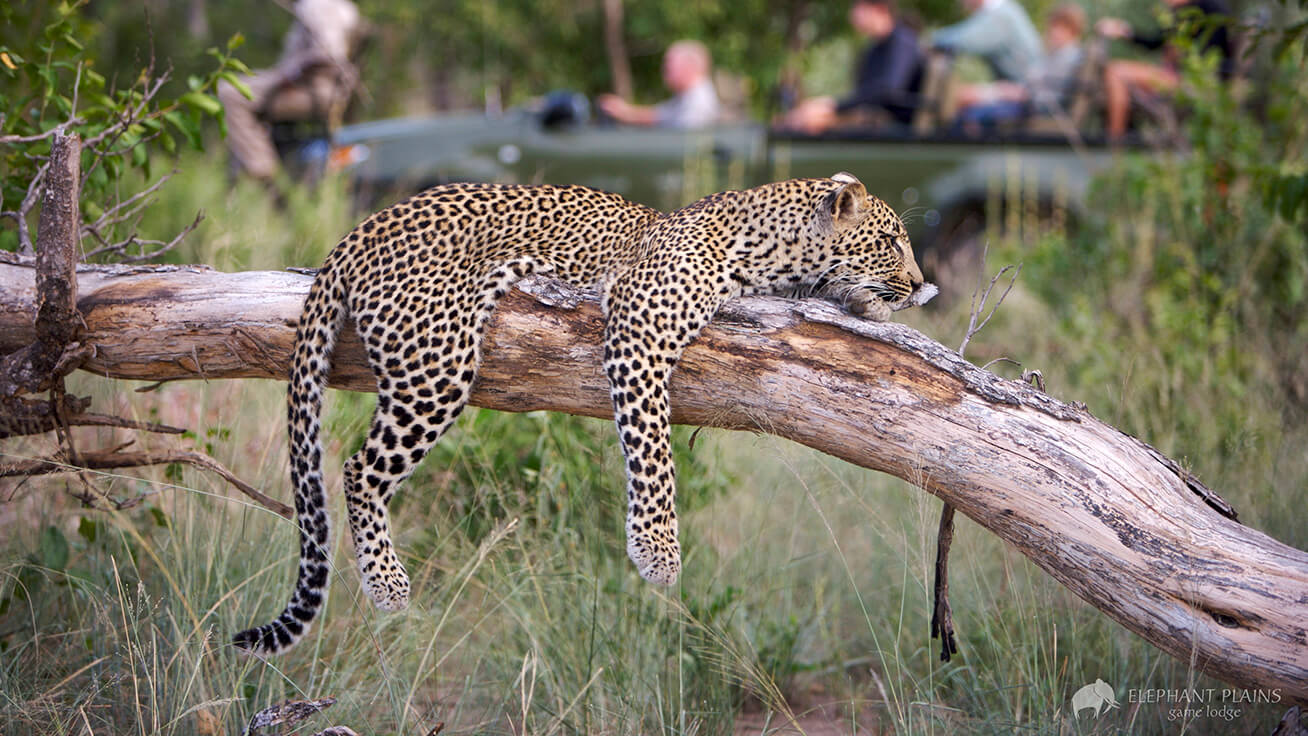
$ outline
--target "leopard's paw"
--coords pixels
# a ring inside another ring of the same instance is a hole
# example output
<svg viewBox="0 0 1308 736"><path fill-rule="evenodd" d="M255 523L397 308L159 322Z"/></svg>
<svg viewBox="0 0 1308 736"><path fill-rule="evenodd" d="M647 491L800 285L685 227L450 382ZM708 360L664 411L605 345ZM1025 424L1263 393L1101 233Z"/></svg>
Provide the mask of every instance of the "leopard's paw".
<svg viewBox="0 0 1308 736"><path fill-rule="evenodd" d="M674 532L670 533L657 530L629 529L627 546L629 558L635 563L641 576L648 581L667 586L676 584L681 568L681 558L679 544Z"/></svg>
<svg viewBox="0 0 1308 736"><path fill-rule="evenodd" d="M846 305L849 311L856 316L866 319L880 322L889 320L893 310L890 304L869 292L857 294L857 298L850 298Z"/></svg>
<svg viewBox="0 0 1308 736"><path fill-rule="evenodd" d="M408 606L410 590L410 580L402 565L396 560L390 569L375 568L371 571L362 573L362 584L365 592L380 610L391 612L404 610Z"/></svg>

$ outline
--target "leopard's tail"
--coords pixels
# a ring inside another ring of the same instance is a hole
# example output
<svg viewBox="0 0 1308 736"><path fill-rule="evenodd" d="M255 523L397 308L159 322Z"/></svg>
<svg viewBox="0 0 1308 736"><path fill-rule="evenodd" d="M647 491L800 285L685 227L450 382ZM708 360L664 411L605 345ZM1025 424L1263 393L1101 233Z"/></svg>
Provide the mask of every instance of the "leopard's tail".
<svg viewBox="0 0 1308 736"><path fill-rule="evenodd" d="M335 344L348 313L344 284L329 260L317 276L309 292L296 336L288 387L288 414L290 469L300 536L300 557L297 581L291 599L279 616L270 623L240 632L233 637L233 643L240 648L262 654L274 654L287 650L305 634L324 603L330 575L328 553L329 526L322 470L323 451L320 435L320 415Z"/></svg>

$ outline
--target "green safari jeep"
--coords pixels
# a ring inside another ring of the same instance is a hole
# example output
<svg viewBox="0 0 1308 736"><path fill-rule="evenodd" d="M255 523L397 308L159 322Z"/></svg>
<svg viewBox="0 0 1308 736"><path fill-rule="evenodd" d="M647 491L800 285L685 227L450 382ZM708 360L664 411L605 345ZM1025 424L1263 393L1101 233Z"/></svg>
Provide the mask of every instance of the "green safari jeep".
<svg viewBox="0 0 1308 736"><path fill-rule="evenodd" d="M1073 146L1059 133L1017 132L1000 137L976 138L953 132L915 133L909 130L840 131L814 136L748 123L726 124L710 129L691 131L623 127L586 122L583 99L573 98L561 115L558 104L510 110L499 116L470 113L377 121L343 127L333 135L329 167L347 172L361 201L373 204L443 182L474 181L581 184L618 193L667 212L711 192L796 177L821 177L845 170L859 177L871 192L891 204L904 217L924 269L943 285L960 257L972 258L987 212L1002 212L1020 203L1028 213L1077 216L1092 173L1110 163L1112 155L1102 146Z"/></svg>

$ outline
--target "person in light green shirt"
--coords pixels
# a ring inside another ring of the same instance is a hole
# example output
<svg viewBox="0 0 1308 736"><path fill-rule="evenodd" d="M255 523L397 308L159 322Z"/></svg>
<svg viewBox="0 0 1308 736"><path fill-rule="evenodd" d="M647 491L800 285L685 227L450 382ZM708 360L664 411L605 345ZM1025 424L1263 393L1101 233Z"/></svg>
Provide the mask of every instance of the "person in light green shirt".
<svg viewBox="0 0 1308 736"><path fill-rule="evenodd" d="M969 13L968 17L958 23L939 29L932 34L930 41L934 48L956 53L974 54L981 57L987 62L998 79L1019 83L1028 76L1030 68L1041 60L1043 54L1039 35L1024 8L1015 0L960 0Z"/></svg>

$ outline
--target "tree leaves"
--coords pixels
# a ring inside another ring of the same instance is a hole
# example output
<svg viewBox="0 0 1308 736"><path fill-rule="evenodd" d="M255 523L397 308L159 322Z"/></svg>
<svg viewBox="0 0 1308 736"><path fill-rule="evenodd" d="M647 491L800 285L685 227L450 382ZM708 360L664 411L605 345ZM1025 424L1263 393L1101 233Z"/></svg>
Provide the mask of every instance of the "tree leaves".
<svg viewBox="0 0 1308 736"><path fill-rule="evenodd" d="M209 49L214 65L207 73L189 75L186 89L174 100L163 94L169 74L157 71L152 58L129 77L125 87L97 72L87 50L101 27L82 17L83 3L59 4L32 3L9 6L0 11L4 28L0 32L0 78L8 78L0 93L0 160L4 164L0 172L0 247L31 252L33 240L30 232L53 130L76 133L83 139L83 219L85 231L101 243L102 252L121 252L117 245L136 242L131 231L140 208L121 208L116 205L132 195L119 192L118 183L128 171L140 171L148 182L155 156L178 154L177 137L193 149L203 149L203 131L206 120L223 121L223 108L214 93L221 78L243 88L235 74L247 68L230 55L243 39L234 36L225 49ZM115 231L121 226L127 230L126 237ZM40 27L40 33L22 32Z"/></svg>

